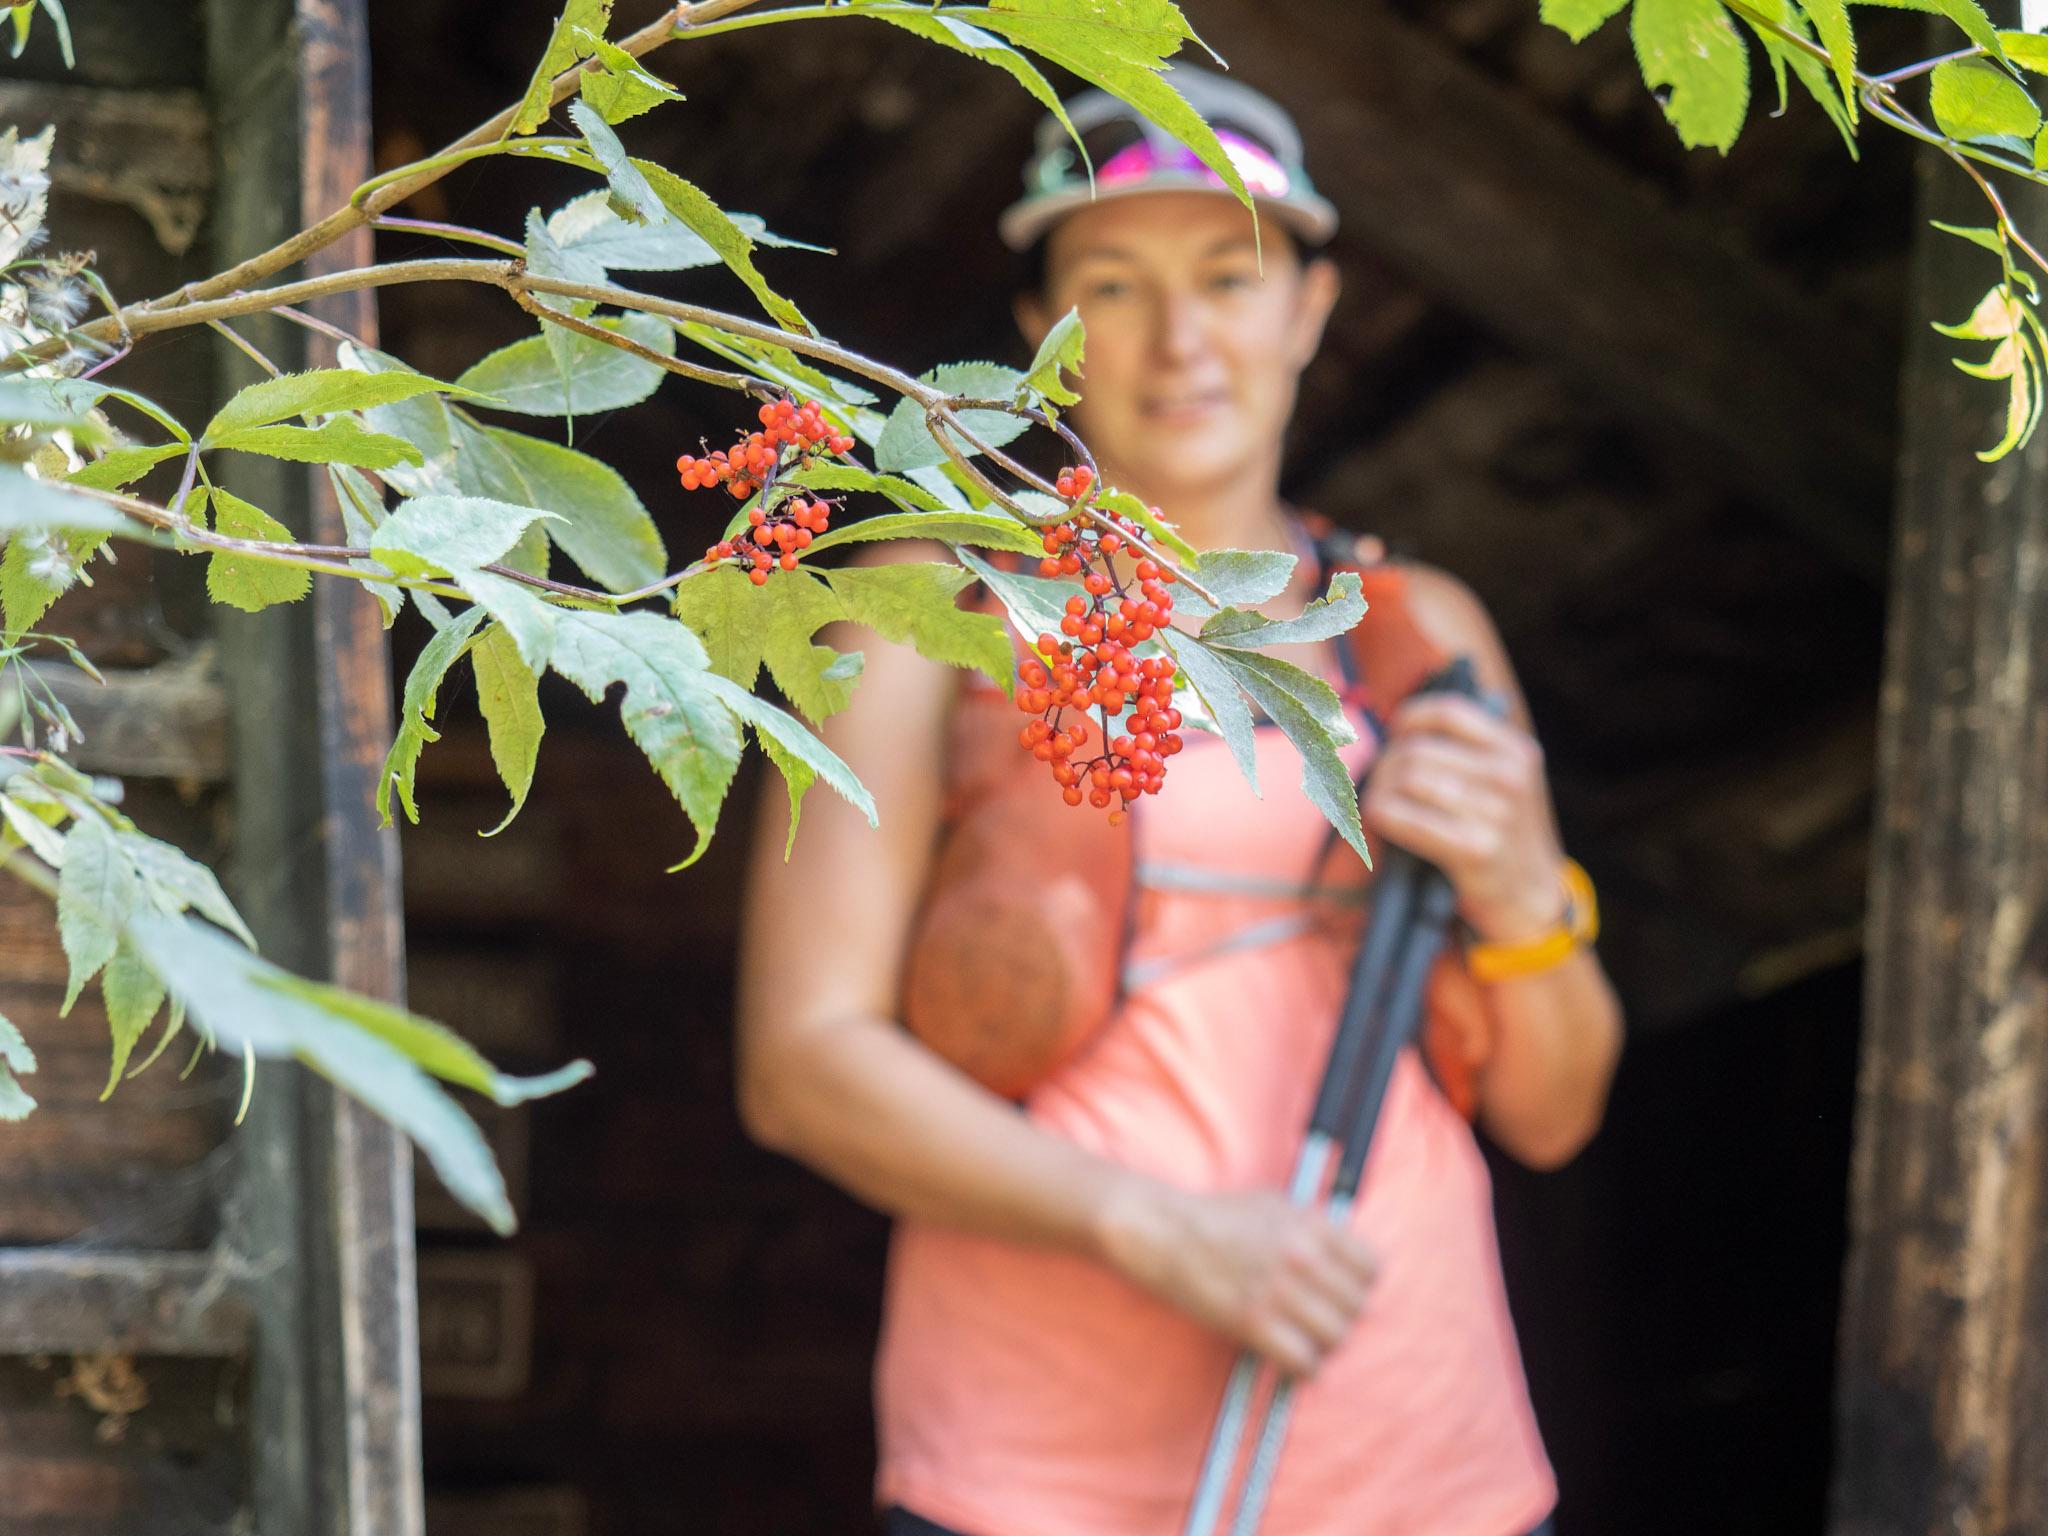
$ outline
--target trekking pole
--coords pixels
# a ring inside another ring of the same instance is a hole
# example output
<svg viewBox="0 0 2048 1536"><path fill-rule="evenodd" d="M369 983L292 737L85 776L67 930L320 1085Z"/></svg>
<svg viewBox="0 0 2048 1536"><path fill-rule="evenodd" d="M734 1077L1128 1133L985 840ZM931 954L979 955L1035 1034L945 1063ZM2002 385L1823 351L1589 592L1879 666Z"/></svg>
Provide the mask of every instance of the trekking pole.
<svg viewBox="0 0 2048 1536"><path fill-rule="evenodd" d="M1353 1087L1374 1024L1382 1020L1382 1004L1416 923L1418 888L1431 867L1396 848L1389 850L1376 883L1373 906L1306 1133L1287 1192L1290 1203L1307 1207L1318 1198L1332 1155L1342 1148L1350 1165L1348 1129L1356 1127L1363 1104ZM1261 1367L1257 1353L1247 1348L1236 1360L1213 1428L1183 1536L1214 1536L1234 1470ZM1477 693L1469 662L1461 656L1417 689ZM1363 1129L1367 1141L1397 1048L1387 1051L1383 1029L1371 1072L1377 1080ZM1272 1422L1272 1404L1258 1443L1264 1444ZM1387 1058L1384 1074L1377 1063L1380 1056ZM1356 1158L1362 1171L1363 1147ZM1275 1396L1288 1388L1283 1380Z"/></svg>
<svg viewBox="0 0 2048 1536"><path fill-rule="evenodd" d="M1385 1093L1400 1052L1416 1038L1425 1011L1428 976L1447 938L1449 923L1455 911L1456 893L1449 880L1436 868L1416 861L1420 889L1386 1009L1385 1022L1355 1097L1346 1105L1348 1126L1341 1157L1326 1210L1332 1225L1344 1226L1353 1208ZM1284 1376L1277 1380L1256 1440L1230 1536L1254 1536L1273 1483L1291 1415L1295 1378ZM1412 858L1396 850L1392 857Z"/></svg>

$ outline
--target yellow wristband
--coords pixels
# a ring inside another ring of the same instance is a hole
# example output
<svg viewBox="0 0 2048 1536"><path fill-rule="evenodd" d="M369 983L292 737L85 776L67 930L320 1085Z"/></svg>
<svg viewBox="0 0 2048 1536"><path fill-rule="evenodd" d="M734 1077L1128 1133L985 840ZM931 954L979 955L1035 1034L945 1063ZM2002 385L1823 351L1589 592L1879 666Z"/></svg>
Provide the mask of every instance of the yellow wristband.
<svg viewBox="0 0 2048 1536"><path fill-rule="evenodd" d="M1513 942L1483 942L1469 945L1465 952L1466 967L1475 980L1488 983L1534 974L1558 965L1581 945L1589 945L1597 938L1599 923L1596 897L1591 880L1576 861L1566 857L1560 870L1567 897L1564 913L1557 926L1531 939Z"/></svg>

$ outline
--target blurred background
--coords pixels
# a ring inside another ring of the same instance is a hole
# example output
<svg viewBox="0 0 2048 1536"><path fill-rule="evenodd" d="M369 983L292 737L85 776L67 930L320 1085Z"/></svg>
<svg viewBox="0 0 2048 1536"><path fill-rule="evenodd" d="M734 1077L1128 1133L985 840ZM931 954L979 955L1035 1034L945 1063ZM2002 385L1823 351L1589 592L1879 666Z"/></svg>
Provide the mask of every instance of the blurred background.
<svg viewBox="0 0 2048 1536"><path fill-rule="evenodd" d="M1242 74L1298 114L1317 184L1340 208L1344 295L1302 398L1287 486L1295 500L1455 571L1485 598L1505 634L1545 744L1567 844L1602 888L1605 956L1631 1029L1606 1131L1561 1174L1494 1167L1506 1269L1539 1418L1562 1484L1561 1536L1815 1533L1823 1527L1856 1056L1894 427L1915 189L1903 140L1867 135L1858 165L1813 102L1760 99L1733 154L1684 153L1642 82L1621 26L1574 47L1524 0L1185 0L1190 21ZM489 1238L424 1178L418 1206L428 1528L435 1536L864 1531L873 1445L867 1374L879 1306L884 1222L743 1136L732 1108L730 1016L737 888L760 780L753 762L707 858L672 878L690 831L614 718L549 678L540 774L522 817L492 840L502 798L465 673L446 688L401 861L410 999L514 1070L588 1055L598 1077L560 1099L485 1114L524 1224L509 1243ZM664 50L653 62L690 100L624 126L629 147L686 173L723 205L838 252L766 251L763 270L836 339L914 370L957 359L1025 360L1008 315L1012 263L995 238L1038 112L1007 80L875 23L770 28ZM205 186L177 186L177 166L238 151L209 141L191 81L236 78L216 15L206 61L172 5L124 36L101 33L79 5L80 74L34 48L0 92L0 122L56 83L157 102L166 114L130 131L152 148L59 179L53 222L71 245L91 238L124 298L207 272ZM237 1082L131 1086L105 1109L81 1044L75 1094L46 1094L46 1162L0 1160L0 1245L91 1239L201 1249ZM368 8L374 168L421 158L518 96L554 15L554 0L413 0ZM625 473L678 553L707 544L722 510L676 488L673 458L734 430L734 400L673 378L645 406L576 422L576 442ZM454 284L383 291L383 347L443 378L533 327L500 293ZM461 171L395 211L518 232L521 216L588 190L580 174L511 158ZM126 575L106 584L101 653L133 665L187 656L198 608L171 578L145 631L114 610ZM196 410L211 388L215 341L187 331L137 356L136 386ZM135 1456L182 1441L165 1404L241 1388L180 1366L138 1421ZM140 789L206 833L217 761ZM646 277L649 289L746 309L738 283L715 269ZM1918 19L1861 12L1866 51L1917 57ZM201 1433L184 1455L224 1489L239 1477L233 1435ZM0 1368L0 1413L49 1397L48 1365ZM381 233L380 258L468 252L418 235ZM114 1151L79 1153L116 1110L143 1129ZM53 1207L49 1171L61 1162L86 1192ZM393 636L400 681L423 635L409 621ZM614 34L659 9L619 0Z"/></svg>

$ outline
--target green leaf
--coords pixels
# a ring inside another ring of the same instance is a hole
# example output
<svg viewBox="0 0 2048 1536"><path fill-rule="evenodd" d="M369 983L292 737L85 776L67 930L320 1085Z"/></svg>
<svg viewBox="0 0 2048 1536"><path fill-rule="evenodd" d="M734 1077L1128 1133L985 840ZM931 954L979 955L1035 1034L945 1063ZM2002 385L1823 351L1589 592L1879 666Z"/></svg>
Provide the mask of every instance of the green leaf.
<svg viewBox="0 0 2048 1536"><path fill-rule="evenodd" d="M1852 24L1847 9L1847 0L1800 0L1800 5L1827 53L1848 119L1853 125L1858 109L1857 89L1854 78L1857 54Z"/></svg>
<svg viewBox="0 0 2048 1536"><path fill-rule="evenodd" d="M568 114L586 142L599 170L605 175L610 189L610 206L621 218L634 223L658 223L661 216L661 201L636 164L631 161L617 136L599 114L585 101L578 99L568 103Z"/></svg>
<svg viewBox="0 0 2048 1536"><path fill-rule="evenodd" d="M813 571L802 569L779 576L758 590L746 584L755 601L746 619L759 630L761 654L778 688L803 715L818 722L846 707L865 658L854 652L851 658L829 647L814 644L811 637L821 628L846 616L838 597Z"/></svg>
<svg viewBox="0 0 2048 1536"><path fill-rule="evenodd" d="M478 493L510 503L544 509L556 516L536 524L557 546L598 584L617 593L656 582L665 572L667 553L652 518L622 476L602 461L565 446L504 428L463 429L464 475Z"/></svg>
<svg viewBox="0 0 2048 1536"><path fill-rule="evenodd" d="M331 487L342 515L346 541L353 546L366 546L385 516L382 495L359 472L344 466L330 466L328 472ZM373 580L363 582L380 604L385 628L391 627L404 604L405 590L389 580ZM381 563L367 559L350 559L350 567L385 577L391 574Z"/></svg>
<svg viewBox="0 0 2048 1536"><path fill-rule="evenodd" d="M613 43L604 40L601 33L580 32L575 39L580 52L596 56L602 67L584 72L578 85L582 97L612 125L631 118L665 101L683 101L683 94L664 80L648 71L635 57Z"/></svg>
<svg viewBox="0 0 2048 1536"><path fill-rule="evenodd" d="M1150 540L1195 570L1202 570L1200 553L1178 532L1176 527L1166 521L1151 507L1135 496L1120 491L1111 491L1098 496L1097 503L1103 510L1128 518L1137 523Z"/></svg>
<svg viewBox="0 0 2048 1536"><path fill-rule="evenodd" d="M1255 795L1261 793L1257 771L1257 753L1253 718L1243 691L1222 661L1199 641L1169 626L1160 633L1160 638L1181 669L1181 675L1191 685L1211 725L1222 736Z"/></svg>
<svg viewBox="0 0 2048 1536"><path fill-rule="evenodd" d="M120 1080L135 1047L148 1028L165 999L165 989L127 941L123 940L101 975L101 987L111 1034L110 1073L100 1100L109 1099Z"/></svg>
<svg viewBox="0 0 2048 1536"><path fill-rule="evenodd" d="M24 1119L35 1107L35 1100L18 1084L17 1075L33 1075L37 1069L35 1056L17 1027L0 1015L0 1122L15 1122Z"/></svg>
<svg viewBox="0 0 2048 1536"><path fill-rule="evenodd" d="M897 563L884 565L842 567L825 573L848 617L895 643L910 645L929 660L980 671L1006 691L1012 685L1016 655L1004 624L992 614L980 613L958 606L958 593L975 579L972 573L956 565L941 563Z"/></svg>
<svg viewBox="0 0 2048 1536"><path fill-rule="evenodd" d="M667 372L659 365L602 342L544 323L545 335L529 337L492 352L463 373L458 383L492 397L490 408L530 415L558 416L620 409L643 401L655 392ZM656 317L638 313L596 320L594 324L672 357L676 346L673 328ZM558 346L565 364L559 367L550 342Z"/></svg>
<svg viewBox="0 0 2048 1536"><path fill-rule="evenodd" d="M222 1049L268 1059L298 1058L391 1123L420 1147L448 1189L501 1233L512 1231L513 1215L488 1144L474 1122L422 1068L448 1070L455 1081L465 1081L470 1069L445 1044L446 1032L400 1011L295 977L233 943L194 918L148 915L131 922L128 936L139 954L205 1035Z"/></svg>
<svg viewBox="0 0 2048 1536"><path fill-rule="evenodd" d="M1223 606L1254 606L1274 598L1290 584L1298 557L1277 550L1213 550L1202 555L1199 571L1200 584ZM1206 618L1217 609L1182 584L1176 588L1177 612L1192 617Z"/></svg>
<svg viewBox="0 0 2048 1536"><path fill-rule="evenodd" d="M158 463L187 452L187 445L170 443L150 446L134 446L114 449L65 476L64 484L104 490L120 489L140 478Z"/></svg>
<svg viewBox="0 0 2048 1536"><path fill-rule="evenodd" d="M402 463L419 465L424 461L418 450L401 438L367 430L357 417L344 415L335 417L316 428L273 425L231 432L208 444L209 448L246 452L298 462L339 464L381 471Z"/></svg>
<svg viewBox="0 0 2048 1536"><path fill-rule="evenodd" d="M880 7L866 14L1005 71L1058 120L1085 159L1086 152L1058 94L1029 59L989 32L937 10L906 7Z"/></svg>
<svg viewBox="0 0 2048 1536"><path fill-rule="evenodd" d="M552 79L585 55L576 36L580 31L602 36L609 22L611 0L569 0L554 27L544 51L506 133L506 137L532 133L545 122L552 108Z"/></svg>
<svg viewBox="0 0 2048 1536"><path fill-rule="evenodd" d="M25 630L31 630L68 587L49 582L34 574L42 542L54 539L67 567L75 572L109 539L107 533L49 531L19 534L8 540L0 559L0 616L4 616L0 639L11 646Z"/></svg>
<svg viewBox="0 0 2048 1536"><path fill-rule="evenodd" d="M108 439L108 429L90 415L91 397L82 398L62 388L61 382L14 377L0 379L0 426L27 426L38 432L67 431L85 445L98 445Z"/></svg>
<svg viewBox="0 0 2048 1536"><path fill-rule="evenodd" d="M760 621L764 589L754 587L736 566L721 565L685 579L674 589L673 612L703 643L711 669L751 691L763 661L766 628Z"/></svg>
<svg viewBox="0 0 2048 1536"><path fill-rule="evenodd" d="M764 743L773 742L782 752L771 758L780 766L785 758L796 760L829 785L865 816L871 827L879 824L873 798L844 762L792 716L709 671L703 675L718 699L749 725Z"/></svg>
<svg viewBox="0 0 2048 1536"><path fill-rule="evenodd" d="M887 473L946 463L947 455L927 427L924 409L906 396L892 409L875 450L875 467ZM922 381L953 397L1006 400L1016 393L1024 377L1016 370L984 361L941 365L922 376ZM1032 425L1026 418L1007 412L968 409L957 414L962 425L991 446L999 447L1022 435ZM956 439L955 447L966 457L979 451Z"/></svg>
<svg viewBox="0 0 2048 1536"><path fill-rule="evenodd" d="M1041 538L1006 513L939 512L887 514L839 524L813 541L809 551L814 554L842 544L901 538L919 538L1038 556L1043 554Z"/></svg>
<svg viewBox="0 0 2048 1536"><path fill-rule="evenodd" d="M1978 59L1952 60L1934 69L1931 86L1931 107L1938 126L1950 138L1969 141L2012 135L2031 139L2041 126L2041 112L2029 93L2003 69Z"/></svg>
<svg viewBox="0 0 2048 1536"><path fill-rule="evenodd" d="M300 416L321 415L372 408L428 393L468 393L461 388L409 371L366 373L350 367L294 373L260 381L239 391L215 415L202 435L202 443L214 447L226 435Z"/></svg>
<svg viewBox="0 0 2048 1536"><path fill-rule="evenodd" d="M136 874L104 821L95 814L76 818L64 841L64 856L58 883L58 922L60 938L69 962L69 978L61 1012L67 1015L87 983L113 958L121 930L135 908Z"/></svg>
<svg viewBox="0 0 2048 1536"><path fill-rule="evenodd" d="M711 673L704 648L685 625L644 611L614 615L567 608L559 612L551 666L599 704L615 682L626 685L620 708L623 724L684 810L699 835L693 858L706 847L743 749L737 726L712 689L720 681Z"/></svg>
<svg viewBox="0 0 2048 1536"><path fill-rule="evenodd" d="M839 491L866 492L882 495L906 511L919 512L942 512L947 510L946 504L929 491L901 477L878 473L854 464L816 463L779 475L777 485L804 490L827 492Z"/></svg>
<svg viewBox="0 0 2048 1536"><path fill-rule="evenodd" d="M766 312L784 329L809 333L813 328L799 309L769 286L752 261L754 240L698 187L652 161L634 159L631 163L671 216L706 241L755 296Z"/></svg>
<svg viewBox="0 0 2048 1536"><path fill-rule="evenodd" d="M1167 60L1184 42L1197 40L1178 8L1167 0L993 0L989 8L972 12L975 22L1061 66L1124 101L1188 147L1250 208L1253 203L1238 171L1208 125L1160 73Z"/></svg>
<svg viewBox="0 0 2048 1536"><path fill-rule="evenodd" d="M720 264L722 257L696 232L678 223L635 224L621 218L609 208L609 193L597 190L572 200L547 218L544 228L561 256L587 259L605 270L636 271L679 271ZM731 222L758 245L815 250L822 248L773 234L757 215L732 213Z"/></svg>
<svg viewBox="0 0 2048 1536"><path fill-rule="evenodd" d="M474 1047L446 1026L373 998L268 967L253 978L262 989L320 1007L399 1050L404 1057L437 1078L477 1092L501 1106L513 1106L558 1093L590 1078L594 1069L588 1061L578 1059L550 1073L533 1076L514 1076L497 1071Z"/></svg>
<svg viewBox="0 0 2048 1536"><path fill-rule="evenodd" d="M212 554L208 560L207 589L211 600L253 613L277 604L296 601L310 592L312 573L305 568L222 552ZM207 498L212 510L214 531L224 535L253 540L292 541L292 531L267 513L223 489L215 488Z"/></svg>
<svg viewBox="0 0 2048 1536"><path fill-rule="evenodd" d="M965 548L956 548L955 555L1001 599L1017 632L1035 645L1038 636L1045 633L1057 634L1067 598L1081 591L1080 583L1062 578L1044 578L1014 574L983 560Z"/></svg>
<svg viewBox="0 0 2048 1536"><path fill-rule="evenodd" d="M1668 86L1668 93L1659 100L1685 147L1711 146L1725 153L1740 132L1748 104L1748 58L1745 44L1719 0L1637 0L1631 14L1631 31L1643 79L1653 92Z"/></svg>
<svg viewBox="0 0 2048 1536"><path fill-rule="evenodd" d="M1583 40L1628 4L1630 0L1540 0L1539 16L1542 21L1563 30L1575 43Z"/></svg>
<svg viewBox="0 0 2048 1536"><path fill-rule="evenodd" d="M1360 819L1357 789L1336 747L1353 735L1333 691L1319 680L1284 662L1260 654L1218 650L1210 653L1295 745L1303 760L1303 787L1312 803L1370 867L1371 861ZM1342 728L1342 736L1331 729L1332 723Z"/></svg>
<svg viewBox="0 0 2048 1536"><path fill-rule="evenodd" d="M160 911L171 915L190 907L237 937L247 948L256 949L256 940L223 890L212 870L175 847L129 827L116 832L116 840L141 882L144 896Z"/></svg>
<svg viewBox="0 0 2048 1536"><path fill-rule="evenodd" d="M2037 33L2009 30L2000 30L1997 35L2007 59L2017 66L2038 73L2048 73L2048 36Z"/></svg>
<svg viewBox="0 0 2048 1536"><path fill-rule="evenodd" d="M1028 392L1040 396L1050 406L1072 406L1082 397L1061 380L1062 371L1080 377L1085 345L1085 333L1077 308L1071 308L1047 333L1019 386L1020 398Z"/></svg>
<svg viewBox="0 0 2048 1536"><path fill-rule="evenodd" d="M388 569L399 576L461 575L500 560L534 521L550 515L539 509L481 497L449 496L420 496L401 501L374 534L370 547Z"/></svg>
<svg viewBox="0 0 2048 1536"><path fill-rule="evenodd" d="M708 350L797 395L817 397L829 419L871 444L873 438L859 427L864 415L849 408L875 404L879 397L864 387L822 371L779 344L728 333L698 322L678 322L677 330Z"/></svg>
<svg viewBox="0 0 2048 1536"><path fill-rule="evenodd" d="M1930 225L1938 230L1965 240L1995 254L2003 254L2004 244L1995 228L1987 227L1967 227L1950 224L1937 220L1929 220Z"/></svg>
<svg viewBox="0 0 2048 1536"><path fill-rule="evenodd" d="M510 634L494 624L469 651L476 678L480 708L487 727L492 760L511 797L511 806L503 820L484 836L493 835L510 823L523 806L532 782L545 723L538 699L538 680L522 659Z"/></svg>
<svg viewBox="0 0 2048 1536"><path fill-rule="evenodd" d="M1330 639L1349 631L1363 618L1367 606L1360 592L1360 577L1354 572L1339 571L1333 575L1326 595L1307 605L1299 616L1277 622L1238 608L1215 614L1202 628L1201 639L1208 644L1234 650L1251 650L1273 645L1313 642Z"/></svg>
<svg viewBox="0 0 2048 1536"><path fill-rule="evenodd" d="M789 802L789 824L785 844L785 863L791 855L800 819L803 797L816 779L816 773L804 762L790 753L771 735L758 738L763 749L784 780ZM4 1074L0 1074L0 1093L5 1089ZM4 1110L4 1101L0 1101L0 1110Z"/></svg>
<svg viewBox="0 0 2048 1536"><path fill-rule="evenodd" d="M471 607L433 635L417 657L403 690L397 728L380 776L375 801L382 827L392 824L391 801L394 788L408 820L416 825L419 819L414 792L417 763L425 745L441 737L432 725L441 680L466 651L484 614L480 608Z"/></svg>
<svg viewBox="0 0 2048 1536"><path fill-rule="evenodd" d="M0 534L42 529L57 529L119 533L140 536L140 528L112 507L67 489L62 485L32 477L15 468L0 466Z"/></svg>

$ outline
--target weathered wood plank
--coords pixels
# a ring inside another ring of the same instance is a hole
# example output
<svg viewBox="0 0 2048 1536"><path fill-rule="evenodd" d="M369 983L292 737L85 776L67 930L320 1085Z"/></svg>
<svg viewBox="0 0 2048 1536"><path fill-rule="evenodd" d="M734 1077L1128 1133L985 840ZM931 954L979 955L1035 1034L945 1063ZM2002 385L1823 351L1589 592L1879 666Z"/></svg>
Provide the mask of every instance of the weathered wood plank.
<svg viewBox="0 0 2048 1536"><path fill-rule="evenodd" d="M50 168L53 189L132 207L148 220L161 247L175 255L190 248L203 218L212 181L213 156L209 115L203 97L194 90L154 92L21 82L0 82L0 120L19 126L24 134L55 126L57 147Z"/></svg>
<svg viewBox="0 0 2048 1536"><path fill-rule="evenodd" d="M62 661L34 663L38 676L65 705L79 724L80 740L71 760L89 772L210 783L224 779L227 771L227 702L212 645L146 668L106 668L103 683Z"/></svg>
<svg viewBox="0 0 2048 1536"><path fill-rule="evenodd" d="M1994 435L1993 404L1949 364L1950 345L1921 327L1913 329L1881 727L1867 988L1837 1403L1835 1536L2048 1532L2048 906L2048 438L1988 470L1971 453ZM1974 217L1970 186L1930 153L1922 174L1912 312L1963 313L1985 288L1983 267L1924 222ZM2048 199L2017 188L2011 215L2023 225L2048 218Z"/></svg>
<svg viewBox="0 0 2048 1536"><path fill-rule="evenodd" d="M505 1402L525 1392L530 1377L534 1320L534 1273L530 1260L505 1249L472 1251L428 1248L419 1253L419 1324L423 1391L430 1397Z"/></svg>
<svg viewBox="0 0 2048 1536"><path fill-rule="evenodd" d="M0 1354L89 1353L103 1351L175 1356L232 1356L244 1353L250 1338L250 1313L245 1293L216 1254L85 1251L60 1249L0 1249Z"/></svg>

